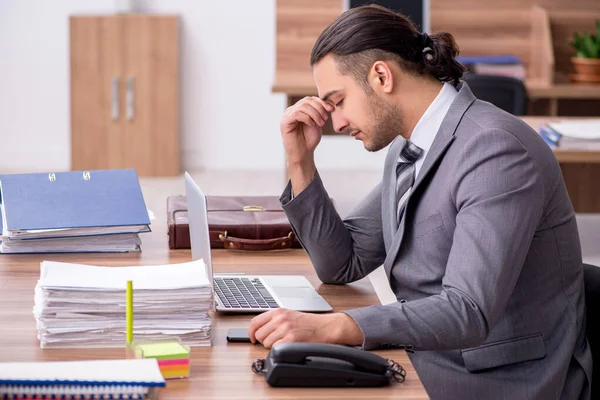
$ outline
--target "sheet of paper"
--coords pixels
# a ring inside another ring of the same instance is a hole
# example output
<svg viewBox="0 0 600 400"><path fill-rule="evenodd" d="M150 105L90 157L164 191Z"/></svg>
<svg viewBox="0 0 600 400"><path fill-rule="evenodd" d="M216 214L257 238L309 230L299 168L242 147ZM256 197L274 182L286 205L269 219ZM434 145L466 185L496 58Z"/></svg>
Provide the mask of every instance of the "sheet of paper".
<svg viewBox="0 0 600 400"><path fill-rule="evenodd" d="M133 280L134 291L149 289L153 290L166 289L173 289L193 287L211 286L206 273L206 267L202 259L191 262L178 264L145 266L119 267L103 267L47 261L42 262L41 267L40 284L45 287L63 287L114 289L125 289L126 281Z"/></svg>
<svg viewBox="0 0 600 400"><path fill-rule="evenodd" d="M566 137L581 139L596 140L600 140L600 119L587 119L568 121L564 121L548 124L550 127Z"/></svg>

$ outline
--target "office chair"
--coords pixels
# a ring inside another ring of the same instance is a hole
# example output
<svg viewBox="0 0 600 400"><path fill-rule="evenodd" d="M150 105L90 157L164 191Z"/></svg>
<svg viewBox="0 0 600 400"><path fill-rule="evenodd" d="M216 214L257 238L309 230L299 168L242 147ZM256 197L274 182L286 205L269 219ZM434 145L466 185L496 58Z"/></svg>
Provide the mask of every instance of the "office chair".
<svg viewBox="0 0 600 400"><path fill-rule="evenodd" d="M597 314L600 307L600 267L588 264L583 264L584 272L585 297L586 307L586 335L591 349L594 365L592 377L592 394L591 398L596 398L600 393L600 332L597 324L594 318L594 313Z"/></svg>
<svg viewBox="0 0 600 400"><path fill-rule="evenodd" d="M483 75L472 73L465 73L463 79L468 85L473 93L478 99L489 102L502 109L514 115L520 116L526 115L527 109L527 95L525 85L521 80L511 77L488 75Z"/></svg>

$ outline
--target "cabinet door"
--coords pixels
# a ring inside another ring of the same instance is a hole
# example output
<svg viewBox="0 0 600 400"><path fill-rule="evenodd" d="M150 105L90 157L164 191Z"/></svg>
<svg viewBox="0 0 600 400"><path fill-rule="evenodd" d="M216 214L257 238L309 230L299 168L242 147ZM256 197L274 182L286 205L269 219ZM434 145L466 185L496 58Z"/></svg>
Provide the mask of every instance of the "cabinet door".
<svg viewBox="0 0 600 400"><path fill-rule="evenodd" d="M127 15L123 17L124 38L123 42L124 60L124 78L126 90L124 132L121 136L121 143L124 148L131 149L130 156L123 159L123 167L135 167L139 176L162 176L177 175L180 171L179 128L179 60L178 21L176 16Z"/></svg>
<svg viewBox="0 0 600 400"><path fill-rule="evenodd" d="M121 87L123 83L121 78L123 66L121 46L119 44L122 40L122 31L120 18L114 17L72 16L70 22L71 127L71 170L105 169L114 168L116 159L121 156L112 151L111 138L119 137L123 131L121 121L124 96Z"/></svg>

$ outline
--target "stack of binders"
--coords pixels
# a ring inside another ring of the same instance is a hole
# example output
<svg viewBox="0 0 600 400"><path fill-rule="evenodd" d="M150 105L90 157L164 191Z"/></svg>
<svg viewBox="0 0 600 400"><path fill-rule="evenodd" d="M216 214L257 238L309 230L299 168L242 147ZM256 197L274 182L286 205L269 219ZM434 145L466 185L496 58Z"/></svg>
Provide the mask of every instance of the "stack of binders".
<svg viewBox="0 0 600 400"><path fill-rule="evenodd" d="M457 60L466 67L468 71L483 75L506 76L515 78L521 80L525 80L526 71L525 66L520 58L513 55L492 55L490 56L472 56L468 57L462 56L457 57Z"/></svg>
<svg viewBox="0 0 600 400"><path fill-rule="evenodd" d="M132 169L126 170L98 170L74 172L20 174L10 174L0 175L1 225L2 229L0 253L48 253L81 252L132 252L141 251L141 243L138 233L150 231L150 221L136 172Z"/></svg>

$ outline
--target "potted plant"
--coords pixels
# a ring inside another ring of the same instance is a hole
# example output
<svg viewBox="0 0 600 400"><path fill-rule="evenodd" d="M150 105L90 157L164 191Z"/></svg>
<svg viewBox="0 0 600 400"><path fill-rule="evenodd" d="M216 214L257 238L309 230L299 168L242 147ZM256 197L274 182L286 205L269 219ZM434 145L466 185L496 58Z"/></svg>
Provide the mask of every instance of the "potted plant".
<svg viewBox="0 0 600 400"><path fill-rule="evenodd" d="M600 83L600 20L596 20L596 34L585 32L581 34L575 33L572 40L571 45L576 50L576 56L571 58L571 60L574 66L576 73L571 75L571 79L578 82Z"/></svg>

